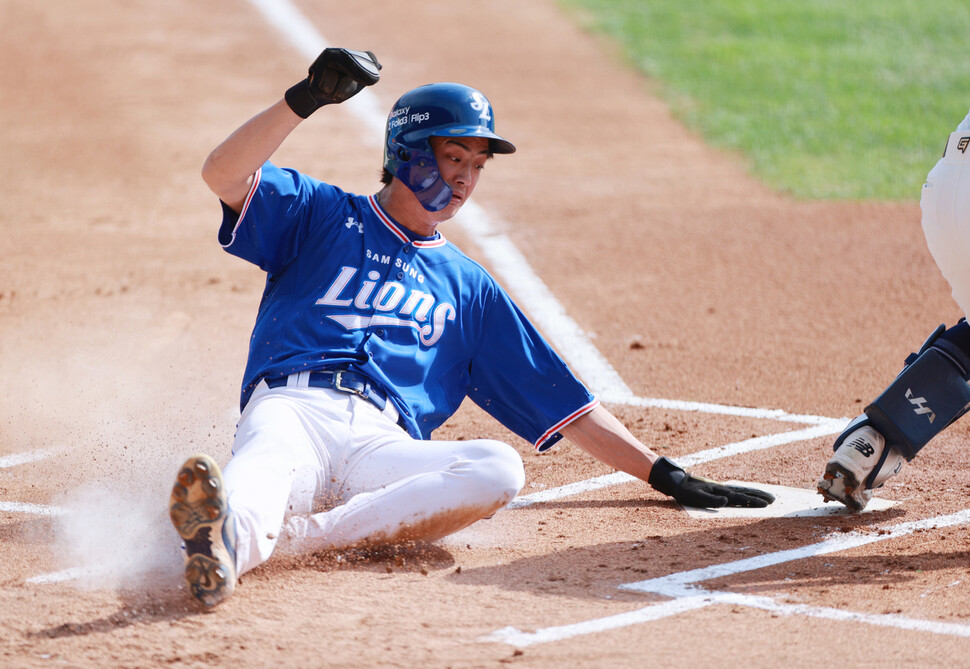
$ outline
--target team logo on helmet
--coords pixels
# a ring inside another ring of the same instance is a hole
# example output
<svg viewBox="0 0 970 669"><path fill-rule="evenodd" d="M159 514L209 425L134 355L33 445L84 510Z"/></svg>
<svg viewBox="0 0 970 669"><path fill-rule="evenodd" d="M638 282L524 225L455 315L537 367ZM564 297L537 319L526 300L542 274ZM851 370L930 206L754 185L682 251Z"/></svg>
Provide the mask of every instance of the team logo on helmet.
<svg viewBox="0 0 970 669"><path fill-rule="evenodd" d="M475 91L472 93L473 101L470 105L472 109L480 112L480 118L486 121L486 124L490 124L492 120L491 113L491 107L487 99L479 91Z"/></svg>

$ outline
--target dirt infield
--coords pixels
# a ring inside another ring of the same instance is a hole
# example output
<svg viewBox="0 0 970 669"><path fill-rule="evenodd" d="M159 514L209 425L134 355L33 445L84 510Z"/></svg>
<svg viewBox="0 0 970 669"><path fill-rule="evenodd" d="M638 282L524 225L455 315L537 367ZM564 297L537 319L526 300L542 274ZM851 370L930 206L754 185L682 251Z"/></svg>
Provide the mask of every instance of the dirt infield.
<svg viewBox="0 0 970 669"><path fill-rule="evenodd" d="M564 441L543 456L467 404L436 436L505 438L522 453L528 478L520 504L435 545L273 560L248 575L224 606L202 613L182 589L176 536L165 516L168 489L178 464L195 450L228 460L240 379L262 283L260 272L222 252L215 240L220 208L198 177L205 155L233 128L280 97L309 64L301 51L245 0L92 1L0 2L0 145L2 149L0 291L0 662L5 666L581 667L818 666L837 658L842 666L970 666L970 476L967 423L946 431L880 493L893 508L855 516L695 518L639 481L542 500L532 495L613 473ZM580 31L548 0L477 3L300 1L298 7L331 43L375 50L385 67L373 94L385 110L403 90L431 81L462 81L487 92L497 112L497 129L520 149L489 164L474 200L515 245L603 360L578 368L616 371L607 404L643 441L706 476L813 490L833 437L803 432L858 413L936 325L961 316L922 239L915 182L912 202L827 204L793 201L748 179L741 159L713 151L671 117L648 81L626 70L610 48ZM380 143L349 107L326 108L300 127L274 159L363 194L377 189ZM488 239L449 222L443 234L488 266ZM711 448L770 443L770 447L714 457ZM508 285L513 294L531 294L531 286Z"/></svg>

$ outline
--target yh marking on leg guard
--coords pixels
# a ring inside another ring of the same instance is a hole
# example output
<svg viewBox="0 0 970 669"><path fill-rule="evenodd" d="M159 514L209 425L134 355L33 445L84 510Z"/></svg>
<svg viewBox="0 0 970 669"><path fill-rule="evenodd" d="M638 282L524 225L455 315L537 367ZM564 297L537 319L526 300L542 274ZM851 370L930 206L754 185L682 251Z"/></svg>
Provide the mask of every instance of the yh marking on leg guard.
<svg viewBox="0 0 970 669"><path fill-rule="evenodd" d="M929 414L928 419L930 424L934 423L935 415L929 406L925 405L927 400L923 397L914 397L911 389L907 389L905 395L908 400L917 407L914 411L917 415Z"/></svg>
<svg viewBox="0 0 970 669"><path fill-rule="evenodd" d="M966 412L970 404L970 387L967 382L970 371L970 358L963 349L968 329L966 321L962 322L947 332L942 324L926 342L918 353L910 356L904 369L881 395L864 410L869 424L885 437L887 443L896 448L907 460L911 460L926 443Z"/></svg>

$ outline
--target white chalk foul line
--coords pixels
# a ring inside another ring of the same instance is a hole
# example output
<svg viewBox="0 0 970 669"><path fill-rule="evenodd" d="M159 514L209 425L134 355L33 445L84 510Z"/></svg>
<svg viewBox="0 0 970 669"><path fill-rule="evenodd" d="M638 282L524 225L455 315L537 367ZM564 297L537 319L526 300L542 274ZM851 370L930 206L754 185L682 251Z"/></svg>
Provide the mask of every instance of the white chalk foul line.
<svg viewBox="0 0 970 669"><path fill-rule="evenodd" d="M310 61L316 58L327 45L327 43L313 25L292 3L285 0L249 0L250 4L260 11L266 21L283 35L289 43L303 56Z"/></svg>
<svg viewBox="0 0 970 669"><path fill-rule="evenodd" d="M786 616L800 615L843 622L855 622L899 629L970 638L970 626L950 623L911 618L895 614L871 614L805 605L780 603L768 597L696 590L697 594L690 595L616 615L568 625L543 628L533 633L523 632L511 626L493 632L481 640L503 643L517 647L524 647L563 640L578 636L601 632L654 621L682 613L716 604L725 604L751 607Z"/></svg>
<svg viewBox="0 0 970 669"><path fill-rule="evenodd" d="M770 598L726 592L712 592L696 587L695 583L840 551L908 535L918 531L970 523L970 508L956 513L879 528L870 533L862 534L854 532L835 536L815 544L687 571L619 586L622 590L669 596L672 600L617 615L560 626L543 628L529 634L508 626L481 639L520 647L549 642L655 620L713 604L724 603L753 607L785 615L802 615L833 620L861 622L881 626L955 636L970 637L970 626L911 618L894 614L868 614L824 607L781 603Z"/></svg>
<svg viewBox="0 0 970 669"><path fill-rule="evenodd" d="M653 621L688 611L705 607L713 603L711 597L703 595L692 597L685 597L611 616L568 625L544 628L532 633L523 632L511 626L496 631L480 640L499 642L518 647L524 647L532 645L557 641L577 636L610 630Z"/></svg>
<svg viewBox="0 0 970 669"><path fill-rule="evenodd" d="M684 467L692 466L731 456L754 451L763 450L777 446L840 433L844 428L847 421L843 419L833 420L829 418L827 422L811 427L798 430L750 438L742 441L713 448L676 458L677 463Z"/></svg>
<svg viewBox="0 0 970 669"><path fill-rule="evenodd" d="M789 604L777 602L767 597L740 595L729 593L712 593L714 603L735 604L764 610L781 615L792 616L799 615L843 622L856 622L898 629L961 637L970 637L970 626L946 622L912 618L896 614L871 614L838 609L797 604Z"/></svg>
<svg viewBox="0 0 970 669"><path fill-rule="evenodd" d="M42 460L57 454L66 449L63 447L50 447L52 448L40 449L12 454L0 457L0 469L9 468Z"/></svg>
<svg viewBox="0 0 970 669"><path fill-rule="evenodd" d="M682 411L715 414L797 423L816 424L821 424L837 420L848 422L849 418L841 419L835 419L828 417L815 415L793 414L782 410L735 406L677 400L633 397L625 397L609 391L605 391L600 397L601 401L651 408L661 408Z"/></svg>
<svg viewBox="0 0 970 669"><path fill-rule="evenodd" d="M58 516L63 515L67 512L63 508L54 506L15 502L10 502L0 501L0 511L6 512L31 514L45 516Z"/></svg>
<svg viewBox="0 0 970 669"><path fill-rule="evenodd" d="M64 450L64 447L53 447L45 449L39 449L0 457L0 469L5 469L42 460L52 456ZM52 517L65 514L65 510L60 507L17 502L0 501L0 512L21 513Z"/></svg>
<svg viewBox="0 0 970 669"><path fill-rule="evenodd" d="M83 568L70 568L63 571L39 575L26 579L27 583L35 585L49 585L78 579L91 572Z"/></svg>
<svg viewBox="0 0 970 669"><path fill-rule="evenodd" d="M484 210L470 200L462 208L454 220L482 251L492 270L502 281L517 302L543 330L550 341L563 355L572 369L588 386L595 395L604 397L633 398L633 393L613 367L591 342L588 336L569 315L547 286L535 273L524 256L510 239L499 231Z"/></svg>

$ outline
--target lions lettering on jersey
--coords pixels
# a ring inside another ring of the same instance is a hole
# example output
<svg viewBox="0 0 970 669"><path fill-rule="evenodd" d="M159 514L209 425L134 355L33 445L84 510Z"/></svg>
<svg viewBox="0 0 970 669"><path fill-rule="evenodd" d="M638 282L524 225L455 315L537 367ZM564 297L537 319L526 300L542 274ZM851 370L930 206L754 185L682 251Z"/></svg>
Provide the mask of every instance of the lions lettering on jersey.
<svg viewBox="0 0 970 669"><path fill-rule="evenodd" d="M367 280L359 282L356 293L352 290L343 298L349 284L358 273L358 268L343 266L324 296L316 301L317 305L343 308L350 307L354 308L343 314L328 313L327 317L348 330L367 328L372 326L409 327L419 331L421 344L432 347L440 338L447 321L454 321L457 311L454 305L446 302L437 305L433 295L414 288L408 289L397 281L387 280L378 288L371 304L371 296L381 277L381 273L371 270L367 275ZM423 281L423 275L413 274ZM396 316L385 315L396 311Z"/></svg>

